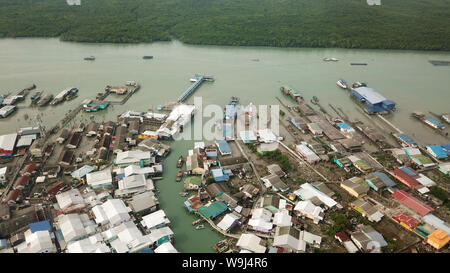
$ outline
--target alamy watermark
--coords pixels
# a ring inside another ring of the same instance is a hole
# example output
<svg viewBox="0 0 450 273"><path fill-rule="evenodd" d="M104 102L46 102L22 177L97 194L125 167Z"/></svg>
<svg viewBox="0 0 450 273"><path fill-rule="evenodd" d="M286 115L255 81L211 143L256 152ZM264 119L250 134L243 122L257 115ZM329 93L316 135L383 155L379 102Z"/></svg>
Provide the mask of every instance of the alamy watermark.
<svg viewBox="0 0 450 273"><path fill-rule="evenodd" d="M183 128L182 132L177 134L173 135L174 140L181 140L212 141L220 139L225 140L237 139L242 140L241 133L246 137L252 138L259 132L263 134L263 138L268 142L277 142L279 135L279 114L280 112L279 105L257 105L249 104L248 106L228 104L224 107L215 104L203 105L202 97L194 97L195 116L191 123L189 121L190 117L185 117L184 122L182 116L172 123L180 122Z"/></svg>

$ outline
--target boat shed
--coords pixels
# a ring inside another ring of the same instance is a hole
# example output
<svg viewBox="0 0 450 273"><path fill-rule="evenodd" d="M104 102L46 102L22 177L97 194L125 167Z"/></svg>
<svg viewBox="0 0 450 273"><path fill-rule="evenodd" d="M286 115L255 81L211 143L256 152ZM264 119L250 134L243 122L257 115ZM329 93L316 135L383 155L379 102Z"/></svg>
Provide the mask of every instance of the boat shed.
<svg viewBox="0 0 450 273"><path fill-rule="evenodd" d="M357 98L362 102L363 102L369 105L364 109L369 113L374 113L387 112L392 111L395 107L395 102L388 100L383 96L371 88L365 87L360 87L356 88L353 88L351 92Z"/></svg>

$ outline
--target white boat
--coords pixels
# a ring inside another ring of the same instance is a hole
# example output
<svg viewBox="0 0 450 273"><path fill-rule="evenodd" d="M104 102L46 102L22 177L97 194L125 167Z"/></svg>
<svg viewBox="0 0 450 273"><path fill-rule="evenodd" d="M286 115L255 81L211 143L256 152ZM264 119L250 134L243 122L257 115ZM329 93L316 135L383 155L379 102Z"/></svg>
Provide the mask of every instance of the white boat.
<svg viewBox="0 0 450 273"><path fill-rule="evenodd" d="M203 229L206 227L202 224L199 225L195 227L197 230Z"/></svg>
<svg viewBox="0 0 450 273"><path fill-rule="evenodd" d="M339 79L336 83L338 86L344 89L348 89L346 88L348 87L346 82L345 80L341 78L342 79Z"/></svg>

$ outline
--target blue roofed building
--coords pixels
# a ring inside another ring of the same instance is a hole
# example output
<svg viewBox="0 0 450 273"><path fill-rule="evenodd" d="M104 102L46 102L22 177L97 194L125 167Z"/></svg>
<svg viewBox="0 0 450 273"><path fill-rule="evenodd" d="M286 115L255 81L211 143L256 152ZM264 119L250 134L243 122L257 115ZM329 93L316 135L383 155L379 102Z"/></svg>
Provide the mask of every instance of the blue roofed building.
<svg viewBox="0 0 450 273"><path fill-rule="evenodd" d="M434 157L438 159L445 159L449 157L450 155L450 145L448 144L446 145L431 145L426 147L428 152Z"/></svg>
<svg viewBox="0 0 450 273"><path fill-rule="evenodd" d="M392 111L395 107L396 103L392 101L387 99L383 96L371 88L365 87L360 87L356 88L353 88L351 92L356 98L362 102L367 104L368 106L365 107L365 111L366 111L370 114L388 112Z"/></svg>
<svg viewBox="0 0 450 273"><path fill-rule="evenodd" d="M231 119L235 117L236 117L237 113L237 106L232 104L230 105L226 105L225 112L225 118L227 119Z"/></svg>
<svg viewBox="0 0 450 273"><path fill-rule="evenodd" d="M336 126L338 126L342 132L351 133L351 132L355 132L354 128L353 128L347 124L342 122L343 123L336 123Z"/></svg>
<svg viewBox="0 0 450 273"><path fill-rule="evenodd" d="M94 169L93 167L88 165L84 165L84 166L78 169L71 173L71 176L75 179L79 179L85 176L89 173L93 171Z"/></svg>
<svg viewBox="0 0 450 273"><path fill-rule="evenodd" d="M32 233L39 231L49 231L51 230L51 226L48 220L44 220L46 221L35 222L30 224L30 229Z"/></svg>
<svg viewBox="0 0 450 273"><path fill-rule="evenodd" d="M222 136L226 139L233 139L233 128L231 123L224 123L222 127Z"/></svg>
<svg viewBox="0 0 450 273"><path fill-rule="evenodd" d="M229 178L230 177L226 174L224 172L221 167L217 169L213 169L212 168L211 173L215 181L216 182L220 182L227 181Z"/></svg>
<svg viewBox="0 0 450 273"><path fill-rule="evenodd" d="M397 134L399 135L394 134L401 143L407 146L413 147L417 147L417 144L415 140L414 140L409 136L405 134Z"/></svg>
<svg viewBox="0 0 450 273"><path fill-rule="evenodd" d="M216 144L218 148L221 155L231 155L232 153L232 152L231 148L227 142L228 141L222 140L216 140Z"/></svg>

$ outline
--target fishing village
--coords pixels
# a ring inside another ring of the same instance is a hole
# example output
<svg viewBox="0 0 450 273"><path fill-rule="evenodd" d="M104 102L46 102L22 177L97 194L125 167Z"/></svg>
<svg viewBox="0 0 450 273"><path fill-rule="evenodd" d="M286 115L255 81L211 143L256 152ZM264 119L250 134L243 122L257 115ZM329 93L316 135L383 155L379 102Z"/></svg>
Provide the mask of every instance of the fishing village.
<svg viewBox="0 0 450 273"><path fill-rule="evenodd" d="M449 114L416 111L411 114L419 126L428 126L431 134L439 134L449 142L426 145L417 142L385 117L396 114L396 104L364 83L356 82L351 85L341 78L335 86L351 99L364 117L374 120L373 124L349 118L339 105L328 105L334 112L328 112L321 104L319 95L307 99L294 88L284 85L272 92L279 120L269 120L265 128L254 127L262 117L254 104L242 105L239 98L230 93L230 101L223 101L223 116L215 122L219 136L214 140L189 142L188 154L178 154L173 144L197 117L197 107L186 102L203 83L214 85L215 77L196 74L189 79L192 83L174 102L158 106L156 110L127 111L113 119L97 122L93 117L110 105L124 105L141 87L137 81L127 81L124 86L107 86L93 98L87 98L77 107L68 111L54 127L47 129L37 117L35 127L25 128L0 136L0 252L5 253L128 253L177 253L177 234L171 229L174 224L200 233L204 229L213 229L222 239L210 247L220 253L316 253L323 252L356 253L387 252L406 253L449 252L450 230L450 140L448 136ZM160 183L176 183L183 201L176 205L193 219L191 223L177 223L168 217L162 204L171 200L160 200ZM30 107L54 107L81 94L83 90L70 86L54 96L41 90L32 94ZM36 88L34 84L15 95L7 94L1 98L0 118L8 119L13 112L21 109L15 105ZM89 115L90 122L69 124L78 115ZM176 164L167 164L167 157L176 152ZM175 177L170 181L162 181L165 176ZM323 61L339 61L334 58L327 58ZM113 95L120 100L109 100ZM85 60L96 60L92 56Z"/></svg>

